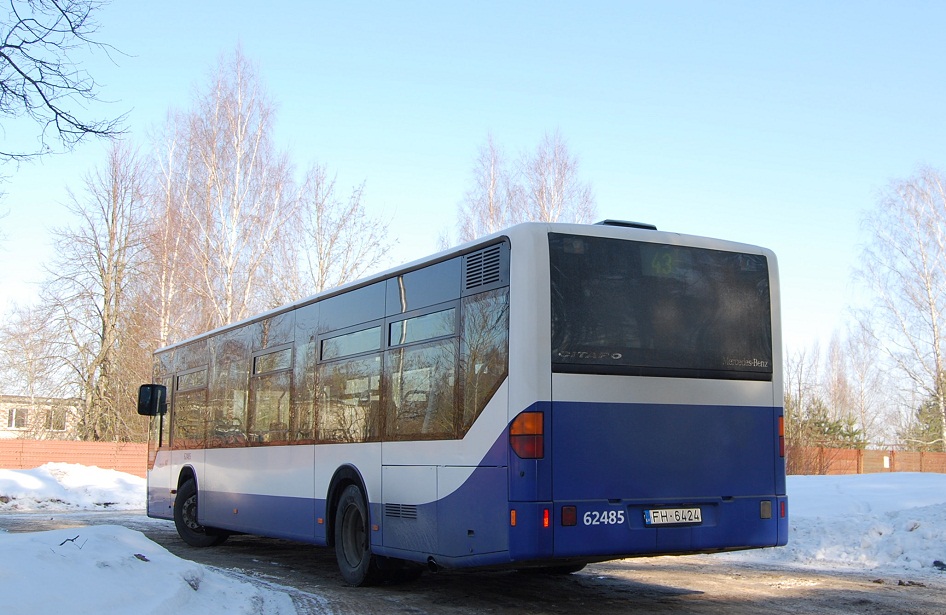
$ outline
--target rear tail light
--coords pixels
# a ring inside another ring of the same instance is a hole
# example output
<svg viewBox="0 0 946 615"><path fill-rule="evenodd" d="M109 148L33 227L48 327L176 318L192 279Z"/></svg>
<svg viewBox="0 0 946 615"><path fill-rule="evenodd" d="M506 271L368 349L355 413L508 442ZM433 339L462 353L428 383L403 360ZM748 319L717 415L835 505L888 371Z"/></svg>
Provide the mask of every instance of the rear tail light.
<svg viewBox="0 0 946 615"><path fill-rule="evenodd" d="M784 416L779 416L778 421L778 436L779 456L784 458L785 454L785 437L784 420Z"/></svg>
<svg viewBox="0 0 946 615"><path fill-rule="evenodd" d="M544 457L544 414L540 412L523 412L516 417L510 426L510 445L516 455L523 459L539 459Z"/></svg>

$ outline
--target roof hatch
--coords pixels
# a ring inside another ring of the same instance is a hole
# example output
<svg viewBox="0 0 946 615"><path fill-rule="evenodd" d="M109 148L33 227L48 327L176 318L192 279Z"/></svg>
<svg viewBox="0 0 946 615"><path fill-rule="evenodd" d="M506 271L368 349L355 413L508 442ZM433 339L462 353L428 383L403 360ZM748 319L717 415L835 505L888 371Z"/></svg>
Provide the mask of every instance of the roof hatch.
<svg viewBox="0 0 946 615"><path fill-rule="evenodd" d="M596 223L598 225L614 226L621 227L642 229L651 230L657 230L656 226L651 224L631 221L607 219Z"/></svg>

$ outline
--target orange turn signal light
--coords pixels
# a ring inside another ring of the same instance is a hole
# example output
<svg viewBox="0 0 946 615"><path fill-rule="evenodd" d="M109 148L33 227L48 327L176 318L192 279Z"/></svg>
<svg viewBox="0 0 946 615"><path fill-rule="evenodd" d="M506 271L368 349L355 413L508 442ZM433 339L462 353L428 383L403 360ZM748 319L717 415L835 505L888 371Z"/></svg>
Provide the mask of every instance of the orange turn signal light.
<svg viewBox="0 0 946 615"><path fill-rule="evenodd" d="M510 425L510 445L516 455L523 459L539 459L544 457L544 412L521 412Z"/></svg>

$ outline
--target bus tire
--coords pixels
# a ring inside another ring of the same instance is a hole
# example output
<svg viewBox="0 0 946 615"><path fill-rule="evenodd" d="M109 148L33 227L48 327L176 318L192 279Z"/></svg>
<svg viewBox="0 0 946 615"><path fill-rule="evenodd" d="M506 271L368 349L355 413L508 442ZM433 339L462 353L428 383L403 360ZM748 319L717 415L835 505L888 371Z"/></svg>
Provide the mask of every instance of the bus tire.
<svg viewBox="0 0 946 615"><path fill-rule="evenodd" d="M180 536L188 545L196 547L207 547L219 545L229 537L225 531L204 527L197 522L198 496L196 483L192 477L185 481L178 490L174 503L174 520L176 528Z"/></svg>
<svg viewBox="0 0 946 615"><path fill-rule="evenodd" d="M366 502L361 490L357 485L348 485L339 497L334 523L334 539L337 563L342 576L346 583L353 586L366 586L375 584L382 580L382 575L375 557L371 554L369 523L369 516Z"/></svg>

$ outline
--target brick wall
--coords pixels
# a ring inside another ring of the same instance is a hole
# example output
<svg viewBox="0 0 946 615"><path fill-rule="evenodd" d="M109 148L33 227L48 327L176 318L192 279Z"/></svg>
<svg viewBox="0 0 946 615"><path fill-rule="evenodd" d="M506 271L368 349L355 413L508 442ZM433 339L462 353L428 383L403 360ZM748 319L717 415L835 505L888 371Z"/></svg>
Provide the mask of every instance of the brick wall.
<svg viewBox="0 0 946 615"><path fill-rule="evenodd" d="M116 470L142 477L146 476L147 460L147 444L139 443L115 443L68 441L14 439L16 440L0 440L0 469L31 469L49 462L65 462Z"/></svg>

